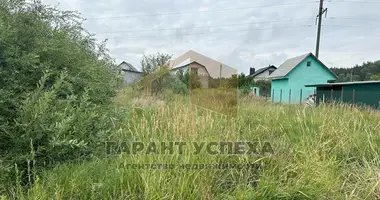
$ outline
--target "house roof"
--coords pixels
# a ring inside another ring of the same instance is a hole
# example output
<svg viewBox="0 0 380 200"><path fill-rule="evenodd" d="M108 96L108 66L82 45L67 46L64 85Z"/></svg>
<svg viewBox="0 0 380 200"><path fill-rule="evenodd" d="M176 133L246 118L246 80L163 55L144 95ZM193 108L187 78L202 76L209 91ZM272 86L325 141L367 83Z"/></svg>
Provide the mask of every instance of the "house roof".
<svg viewBox="0 0 380 200"><path fill-rule="evenodd" d="M133 65L127 62L123 61L119 66L125 65L127 67L122 67L122 70L125 71L136 72L141 73L140 71L136 69Z"/></svg>
<svg viewBox="0 0 380 200"><path fill-rule="evenodd" d="M307 58L310 56L314 57L318 62L332 74L333 74L333 76L337 78L337 76L326 66L318 59L311 53L308 53L303 55L288 59L283 64L278 67L278 69L273 72L270 76L270 78L276 79L277 78L283 78L287 75L302 62Z"/></svg>
<svg viewBox="0 0 380 200"><path fill-rule="evenodd" d="M380 84L380 81L356 81L354 82L340 82L334 83L322 84L306 85L304 86L309 87L330 87L335 86L350 85L367 84Z"/></svg>
<svg viewBox="0 0 380 200"><path fill-rule="evenodd" d="M177 66L175 68L169 69L172 71L173 70L187 67L191 64L196 63L201 66L204 67L207 73L210 74L205 66L195 61L191 62L190 62L186 64Z"/></svg>
<svg viewBox="0 0 380 200"><path fill-rule="evenodd" d="M184 61L172 67L172 70L184 67L190 64L191 63L191 59L189 58Z"/></svg>
<svg viewBox="0 0 380 200"><path fill-rule="evenodd" d="M195 62L205 67L209 74L212 78L219 78L220 76L220 66L222 66L222 70L221 77L226 78L230 78L232 75L237 74L237 70L225 64L208 57L194 51L190 50L177 58L176 59L171 61L171 68L178 68L189 64Z"/></svg>
<svg viewBox="0 0 380 200"><path fill-rule="evenodd" d="M254 74L248 76L253 77L254 77L266 71L267 70L271 69L269 68L274 68L276 71L277 68L275 66L271 65L272 66L267 66L269 67L262 68L256 71Z"/></svg>

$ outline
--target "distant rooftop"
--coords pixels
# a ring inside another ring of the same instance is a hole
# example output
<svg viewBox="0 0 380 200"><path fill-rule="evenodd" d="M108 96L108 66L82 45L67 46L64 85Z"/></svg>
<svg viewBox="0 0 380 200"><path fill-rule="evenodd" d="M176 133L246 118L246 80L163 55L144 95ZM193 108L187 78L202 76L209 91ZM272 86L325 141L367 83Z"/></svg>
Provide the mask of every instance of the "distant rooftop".
<svg viewBox="0 0 380 200"><path fill-rule="evenodd" d="M291 71L300 63L310 55L312 54L310 53L308 53L306 54L288 59L273 72L270 77L273 78L280 78L284 77Z"/></svg>
<svg viewBox="0 0 380 200"><path fill-rule="evenodd" d="M249 76L254 77L258 75L271 68L277 69L275 66L271 65L270 66L259 69L253 74L247 76Z"/></svg>
<svg viewBox="0 0 380 200"><path fill-rule="evenodd" d="M302 62L307 58L310 56L312 56L325 68L334 76L337 78L336 74L332 71L317 58L311 53L308 53L303 55L288 59L281 65L278 68L278 69L273 72L270 76L270 78L275 79L280 79L285 77L295 68Z"/></svg>
<svg viewBox="0 0 380 200"><path fill-rule="evenodd" d="M131 64L127 62L124 61L120 64L119 65L122 69L122 70L126 71L139 72L139 73L142 71L140 71Z"/></svg>
<svg viewBox="0 0 380 200"><path fill-rule="evenodd" d="M184 66L189 65L191 63L191 59L189 58L187 59L181 63L179 63L179 64L174 66L172 69L175 69L180 68ZM173 62L172 60L171 62Z"/></svg>

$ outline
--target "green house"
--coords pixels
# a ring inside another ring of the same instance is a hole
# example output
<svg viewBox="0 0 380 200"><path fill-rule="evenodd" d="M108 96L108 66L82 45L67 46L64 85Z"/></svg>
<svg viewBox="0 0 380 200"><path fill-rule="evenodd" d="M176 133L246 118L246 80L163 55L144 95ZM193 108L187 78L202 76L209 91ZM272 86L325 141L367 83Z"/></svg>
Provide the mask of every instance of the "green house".
<svg viewBox="0 0 380 200"><path fill-rule="evenodd" d="M356 82L346 82L323 84L311 85L307 85L307 87L316 87L316 104L325 103L341 103L354 104L360 106L376 108L380 108L380 81L360 81Z"/></svg>
<svg viewBox="0 0 380 200"><path fill-rule="evenodd" d="M315 93L315 87L305 87L305 85L323 84L336 81L337 77L330 69L319 60L311 53L306 54L286 60L280 67L271 74L270 78L272 83L271 88L271 97L273 102L286 103L301 103L305 101L309 95Z"/></svg>
<svg viewBox="0 0 380 200"><path fill-rule="evenodd" d="M259 87L251 86L250 87L251 93L255 96L259 97L260 95L260 88Z"/></svg>

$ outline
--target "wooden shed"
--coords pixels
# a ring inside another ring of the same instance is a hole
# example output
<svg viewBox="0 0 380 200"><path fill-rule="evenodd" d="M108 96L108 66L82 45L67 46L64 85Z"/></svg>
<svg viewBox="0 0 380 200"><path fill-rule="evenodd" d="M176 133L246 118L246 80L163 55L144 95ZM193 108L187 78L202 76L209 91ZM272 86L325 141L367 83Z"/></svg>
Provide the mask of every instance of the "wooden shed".
<svg viewBox="0 0 380 200"><path fill-rule="evenodd" d="M332 102L339 102L359 105L360 106L369 106L375 108L380 108L380 81L359 81L357 82L350 82L330 83L326 84L306 85L306 87L316 87L316 103L319 104L323 102L327 103Z"/></svg>

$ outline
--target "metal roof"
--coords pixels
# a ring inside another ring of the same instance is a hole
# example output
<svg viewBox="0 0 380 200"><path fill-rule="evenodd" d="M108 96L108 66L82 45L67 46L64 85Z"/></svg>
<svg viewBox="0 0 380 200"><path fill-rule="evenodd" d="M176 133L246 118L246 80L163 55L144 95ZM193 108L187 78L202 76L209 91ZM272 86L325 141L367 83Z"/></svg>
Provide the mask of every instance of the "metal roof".
<svg viewBox="0 0 380 200"><path fill-rule="evenodd" d="M319 84L309 85L305 85L305 87L330 87L334 86L349 85L366 84L380 84L380 81L356 81L354 82L339 82L335 83Z"/></svg>
<svg viewBox="0 0 380 200"><path fill-rule="evenodd" d="M179 68L181 68L190 64L191 63L192 63L190 58L187 59L179 64L175 66L172 68L173 70Z"/></svg>
<svg viewBox="0 0 380 200"><path fill-rule="evenodd" d="M326 69L335 77L337 78L336 74L332 71L317 58L311 53L308 53L306 54L292 58L291 58L287 60L272 73L269 78L274 79L279 79L283 78L291 71L296 67L308 57L311 56L313 57Z"/></svg>
<svg viewBox="0 0 380 200"><path fill-rule="evenodd" d="M312 53L307 53L309 54L306 54L292 58L291 58L287 60L274 71L270 76L270 78L277 78L284 77L300 63Z"/></svg>
<svg viewBox="0 0 380 200"><path fill-rule="evenodd" d="M248 76L253 77L254 77L262 73L271 68L274 68L276 71L277 68L275 66L271 65L272 66L265 67L258 70L253 74Z"/></svg>
<svg viewBox="0 0 380 200"><path fill-rule="evenodd" d="M133 65L127 62L124 61L120 64L118 65L121 66L123 71L124 71L139 72L140 72L140 71L136 69ZM122 65L125 65L126 67L127 68L123 68Z"/></svg>

